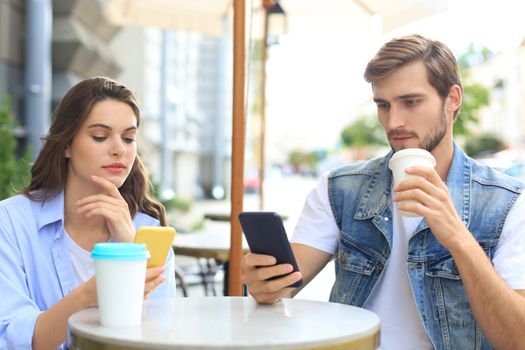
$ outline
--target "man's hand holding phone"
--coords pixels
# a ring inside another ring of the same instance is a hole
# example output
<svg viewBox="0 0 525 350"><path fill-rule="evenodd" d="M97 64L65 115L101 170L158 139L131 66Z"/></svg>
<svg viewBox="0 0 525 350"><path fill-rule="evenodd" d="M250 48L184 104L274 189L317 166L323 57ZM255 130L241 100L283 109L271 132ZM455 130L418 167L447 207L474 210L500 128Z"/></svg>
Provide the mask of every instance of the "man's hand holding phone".
<svg viewBox="0 0 525 350"><path fill-rule="evenodd" d="M302 274L298 271L293 272L293 266L287 263L283 264L276 264L276 259L269 255L251 253L247 253L242 260L242 283L247 285L249 293L260 303L267 304L275 303L284 297L291 297L292 293L295 288L289 286L302 280Z"/></svg>
<svg viewBox="0 0 525 350"><path fill-rule="evenodd" d="M244 257L242 263L242 282L247 285L250 293L259 303L273 303L284 297L289 297L294 289L302 285L302 276L299 270L280 216L273 212L243 212L238 216L251 252Z"/></svg>

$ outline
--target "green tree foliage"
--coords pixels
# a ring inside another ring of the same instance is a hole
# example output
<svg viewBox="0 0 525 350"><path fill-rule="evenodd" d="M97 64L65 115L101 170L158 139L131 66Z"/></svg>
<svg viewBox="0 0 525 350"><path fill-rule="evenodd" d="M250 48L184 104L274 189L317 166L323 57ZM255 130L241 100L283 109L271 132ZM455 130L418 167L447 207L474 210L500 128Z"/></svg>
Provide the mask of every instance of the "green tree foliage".
<svg viewBox="0 0 525 350"><path fill-rule="evenodd" d="M483 107L488 105L490 101L490 94L489 89L482 85L477 83L470 84L463 85L463 101L461 107L460 113L457 118L454 125L454 135L462 135L467 136L471 134L471 129L479 122L478 111Z"/></svg>
<svg viewBox="0 0 525 350"><path fill-rule="evenodd" d="M316 165L322 159L322 155L317 151L310 151L312 152L297 149L291 151L288 155L288 162L294 169L295 173L313 173Z"/></svg>
<svg viewBox="0 0 525 350"><path fill-rule="evenodd" d="M477 47L472 44L470 44L465 53L458 57L458 62L463 82L463 98L460 113L454 125L454 136L462 135L466 136L471 135L471 131L479 122L478 112L482 107L490 105L490 90L481 84L469 82L469 71L471 67L482 63L490 59L493 55L491 51L485 47Z"/></svg>
<svg viewBox="0 0 525 350"><path fill-rule="evenodd" d="M344 145L348 147L362 148L370 146L382 146L387 144L385 133L375 116L361 116L351 124L345 127L341 133L341 139Z"/></svg>
<svg viewBox="0 0 525 350"><path fill-rule="evenodd" d="M27 159L30 159L30 152L28 148L21 159L17 159L16 153L17 145L17 141L14 132L17 128L10 110L10 104L9 99L5 96L0 107L0 195L0 200L10 197L23 188L27 183L29 176L29 164Z"/></svg>
<svg viewBox="0 0 525 350"><path fill-rule="evenodd" d="M470 137L466 142L464 148L465 151L469 156L474 157L480 156L486 153L493 153L504 149L505 147L503 141L496 136L489 133L485 133L478 136Z"/></svg>
<svg viewBox="0 0 525 350"><path fill-rule="evenodd" d="M478 47L475 44L471 43L467 48L463 54L459 56L457 60L461 71L467 70L472 67L480 64L485 62L489 60L494 56L490 49L484 46Z"/></svg>

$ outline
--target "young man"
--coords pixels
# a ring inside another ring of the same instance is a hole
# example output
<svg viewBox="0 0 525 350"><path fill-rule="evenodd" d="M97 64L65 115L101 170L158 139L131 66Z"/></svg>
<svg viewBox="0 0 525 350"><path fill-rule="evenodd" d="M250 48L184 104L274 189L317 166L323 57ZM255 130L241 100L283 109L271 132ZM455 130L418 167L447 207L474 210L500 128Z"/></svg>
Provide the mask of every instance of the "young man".
<svg viewBox="0 0 525 350"><path fill-rule="evenodd" d="M292 247L301 272L290 273L291 265L276 265L273 257L249 253L243 258L243 282L248 285L250 294L260 303L272 303L293 295L298 291L285 287L302 278L308 283L332 258L336 258L336 280L330 297L331 301L364 307L377 313L381 320L381 349L525 349L525 214L524 184L478 164L467 156L453 141L453 123L459 112L462 98L462 89L456 61L449 48L441 43L416 35L391 40L383 46L367 66L364 78L371 83L380 121L387 135L392 151L384 157L334 170L322 177L317 187L309 195L294 234ZM435 169L415 167L406 171L421 177L405 181L393 188L388 162L394 152L413 147L426 149L433 154L437 163ZM419 214L416 218L401 216L400 210ZM284 277L267 282L268 277L280 275ZM416 201L409 204L400 201Z"/></svg>

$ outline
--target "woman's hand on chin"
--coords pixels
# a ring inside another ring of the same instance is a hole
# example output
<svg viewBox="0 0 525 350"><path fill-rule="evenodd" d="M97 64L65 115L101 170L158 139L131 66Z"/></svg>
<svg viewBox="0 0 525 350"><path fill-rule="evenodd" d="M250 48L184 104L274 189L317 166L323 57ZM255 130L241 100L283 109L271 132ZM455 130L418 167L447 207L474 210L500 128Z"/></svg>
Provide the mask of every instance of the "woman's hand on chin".
<svg viewBox="0 0 525 350"><path fill-rule="evenodd" d="M127 202L124 200L115 184L104 178L92 175L91 180L103 188L105 193L101 193L87 196L77 201L77 213L87 218L99 215L104 217L108 228L114 240L118 242L129 242L133 241L135 231Z"/></svg>

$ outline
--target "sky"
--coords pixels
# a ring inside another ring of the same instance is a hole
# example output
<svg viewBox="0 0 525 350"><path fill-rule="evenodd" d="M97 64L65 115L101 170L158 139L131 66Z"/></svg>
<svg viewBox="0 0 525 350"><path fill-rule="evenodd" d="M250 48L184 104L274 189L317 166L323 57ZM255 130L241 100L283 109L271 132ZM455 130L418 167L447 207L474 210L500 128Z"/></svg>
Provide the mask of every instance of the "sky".
<svg viewBox="0 0 525 350"><path fill-rule="evenodd" d="M456 56L464 52L470 43L486 46L495 53L515 51L525 38L525 26L522 21L525 10L525 2L517 0L448 0L448 7L446 11L419 20L385 34L373 33L349 36L347 32L329 37L305 37L289 35L281 40L281 44L270 49L267 72L267 153L271 160L282 160L284 156L282 150L297 148L307 149L330 148L335 146L341 129L356 117L355 107L369 100L371 96L370 86L364 82L362 75L367 62L382 44L393 37L413 33L418 33L443 42L451 48Z"/></svg>

